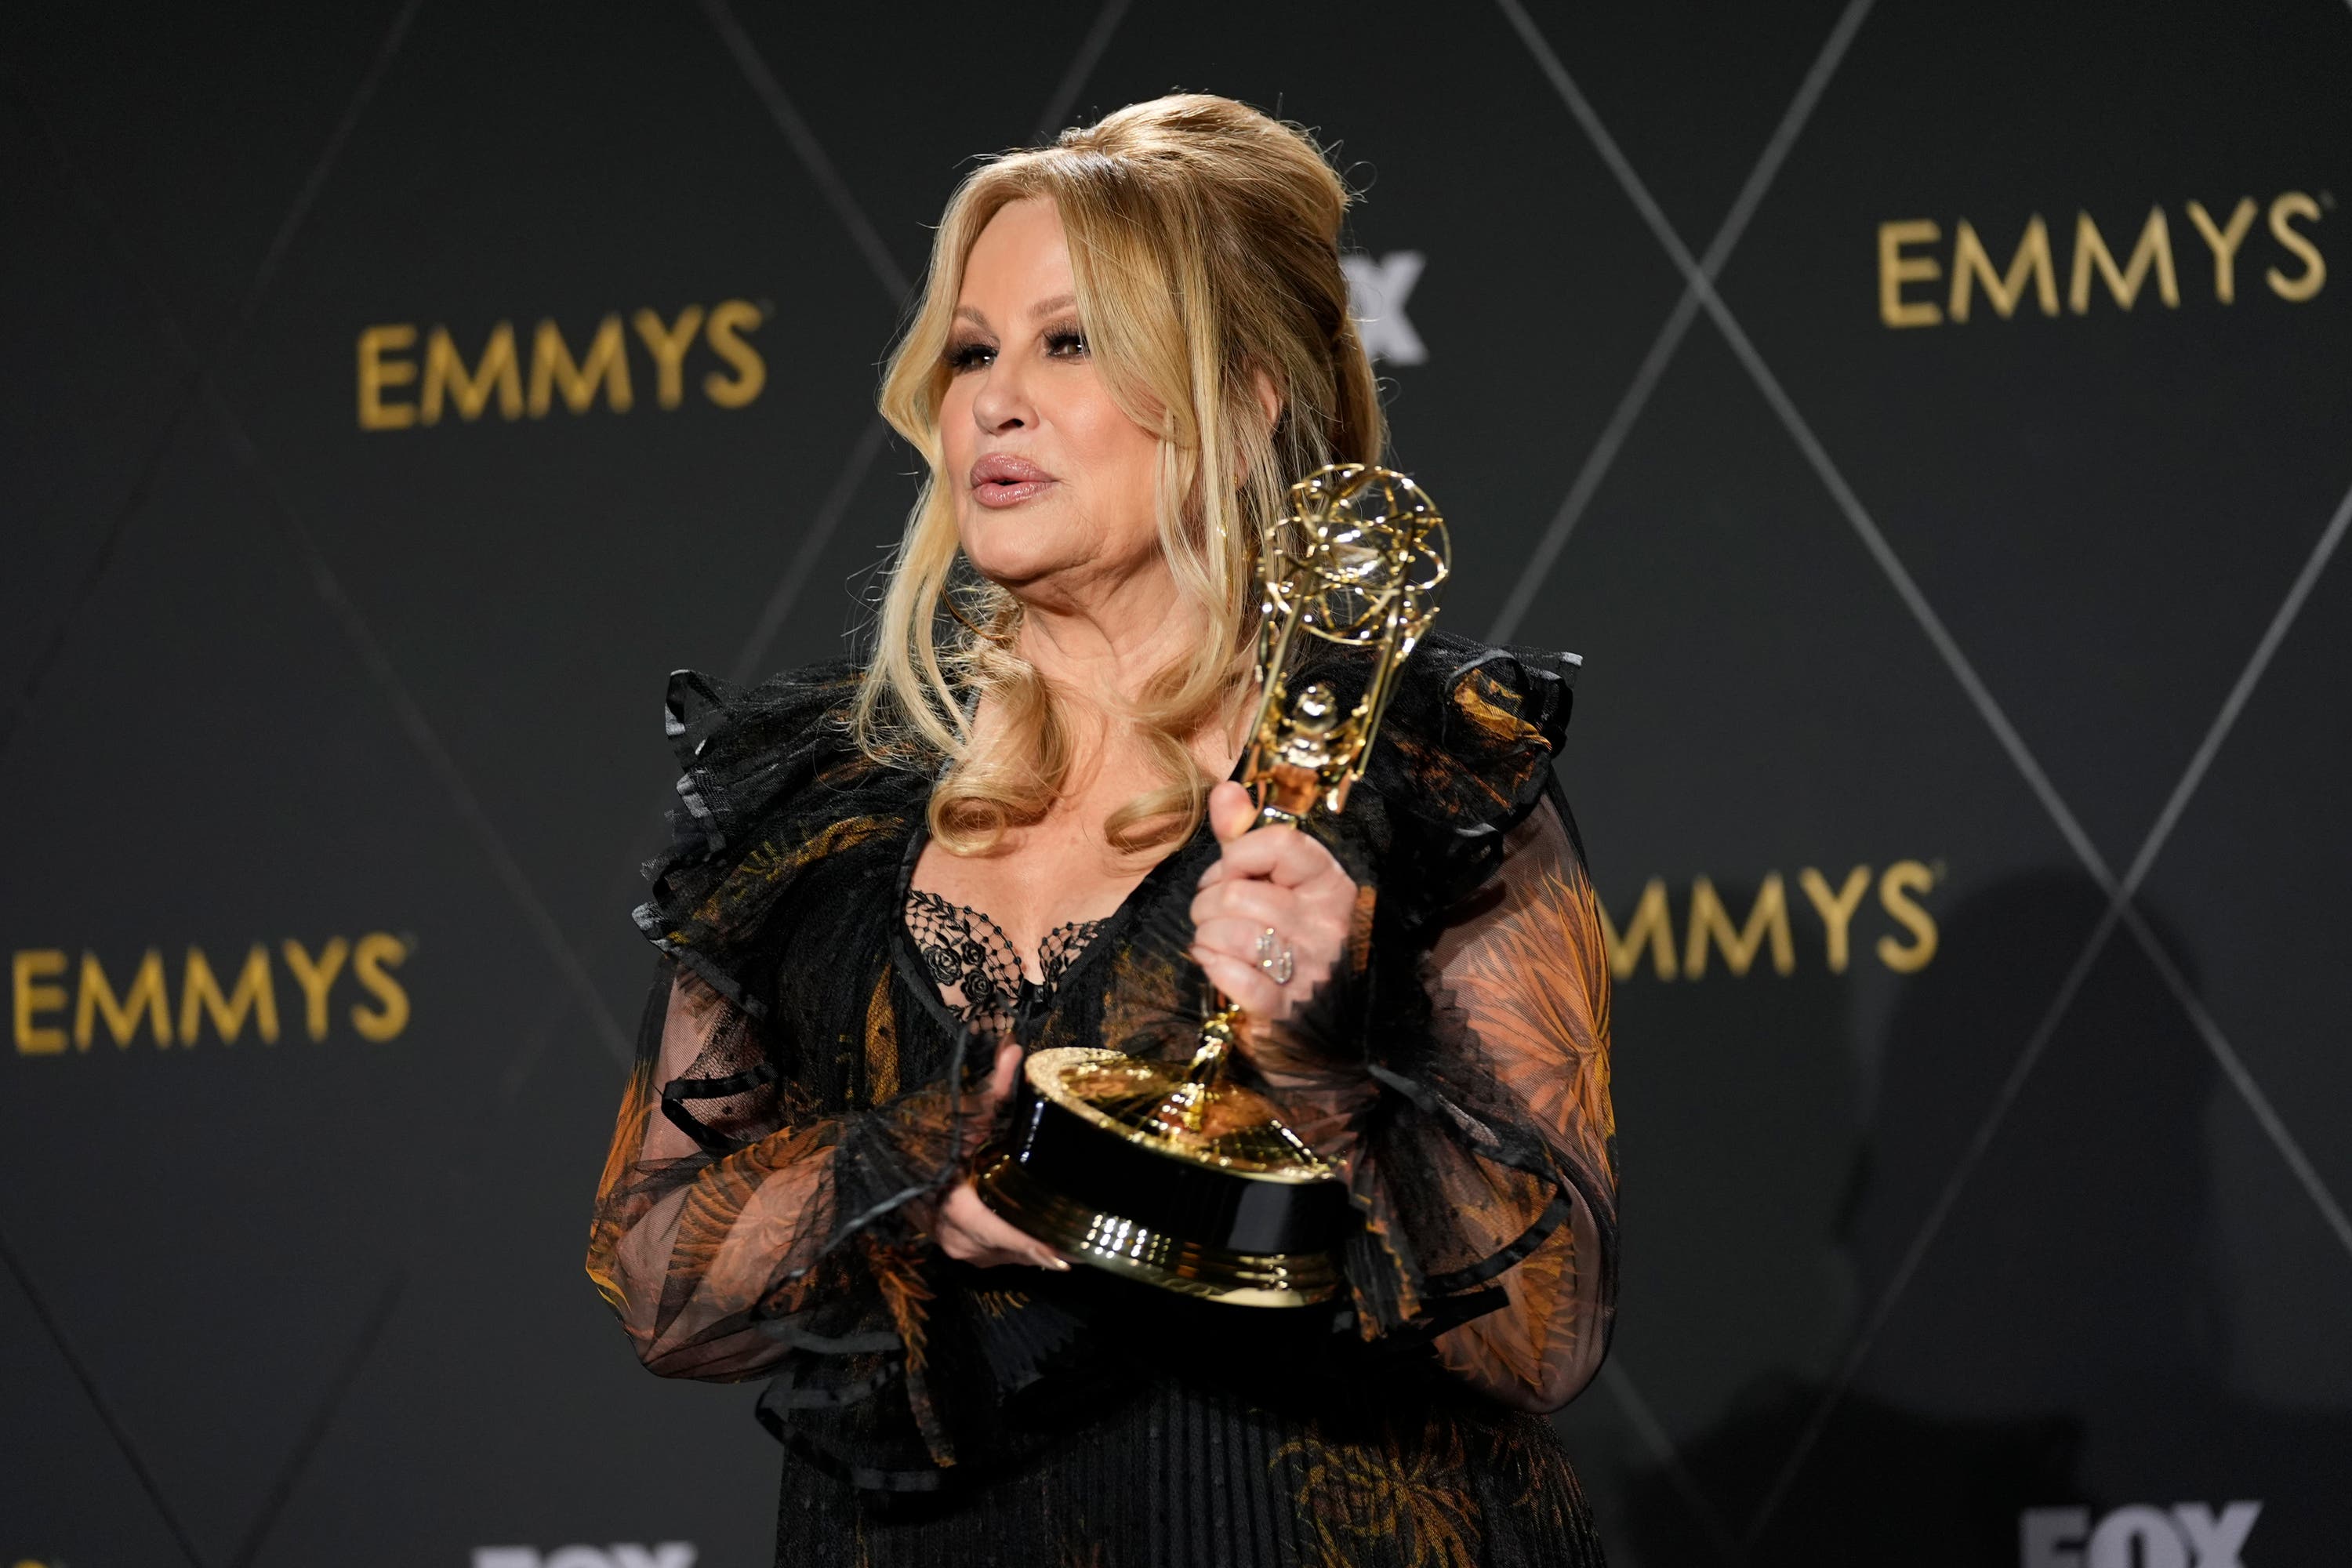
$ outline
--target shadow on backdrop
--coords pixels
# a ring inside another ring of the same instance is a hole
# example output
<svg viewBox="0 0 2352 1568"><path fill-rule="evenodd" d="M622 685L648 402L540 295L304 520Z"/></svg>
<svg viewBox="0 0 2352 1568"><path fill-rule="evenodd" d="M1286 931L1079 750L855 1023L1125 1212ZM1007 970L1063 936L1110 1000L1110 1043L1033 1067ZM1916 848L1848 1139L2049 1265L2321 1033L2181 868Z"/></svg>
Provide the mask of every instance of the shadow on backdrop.
<svg viewBox="0 0 2352 1568"><path fill-rule="evenodd" d="M1817 1368L1832 1361L1850 1331L1856 1286L1844 1243L1862 1138L1860 1055L1853 1041L1853 973L1831 972L1822 949L1801 929L1791 971L1780 975L1761 951L1738 975L1717 954L1703 979L1691 979L1677 940L1679 977L1668 981L1643 962L1616 987L1613 1032L1620 1044L1613 1072L1624 1173L1625 1248L1615 1367L1561 1419L1614 1556L1634 1568L1659 1563L1718 1563L1736 1522L1712 1487L1644 1462L1650 1448L1624 1402L1637 1396L1669 1429L1685 1430L1734 1406L1762 1368ZM1756 885L1726 883L1717 891L1736 915L1757 907Z"/></svg>
<svg viewBox="0 0 2352 1568"><path fill-rule="evenodd" d="M2352 1475L2352 1416L2267 1408L2225 1385L2228 1324L2216 1262L2207 1124L2215 1096L2235 1096L2144 953L2121 934L2109 942L1767 1528L1745 1554L1747 1563L2018 1563L2020 1512L2033 1506L2075 1504L2097 1514L2120 1504L2266 1500L2249 1557L2283 1563L2333 1560L2352 1521L2324 1479ZM2053 871L2012 878L1969 897L1951 911L1938 961L1907 983L1886 1032L1880 1091L1832 1246L1850 1250L1857 1271L1856 1321L1884 1295L2030 1030L2105 905L2097 888L2081 874ZM1736 1529L1745 1531L1825 1396L1821 1384L1774 1374L1750 1384L1724 1421L1682 1446L1688 1472ZM1636 1475L1628 1500L1627 1534L1646 1568L1725 1561L1668 1476ZM2195 984L2177 942L2158 930Z"/></svg>

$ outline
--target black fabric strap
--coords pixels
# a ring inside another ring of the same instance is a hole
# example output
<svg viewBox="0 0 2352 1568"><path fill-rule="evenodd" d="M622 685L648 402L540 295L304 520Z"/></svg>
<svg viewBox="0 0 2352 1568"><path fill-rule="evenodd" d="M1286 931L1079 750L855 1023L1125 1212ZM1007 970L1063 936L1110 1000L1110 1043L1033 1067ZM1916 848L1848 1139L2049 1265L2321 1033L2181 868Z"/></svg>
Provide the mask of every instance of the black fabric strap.
<svg viewBox="0 0 2352 1568"><path fill-rule="evenodd" d="M701 1079L680 1078L670 1080L661 1090L665 1101L719 1099L743 1093L776 1081L781 1075L772 1062L764 1062L743 1071L718 1078Z"/></svg>
<svg viewBox="0 0 2352 1568"><path fill-rule="evenodd" d="M1569 1216L1572 1210L1566 1192L1558 1192L1541 1215L1512 1243L1480 1262L1466 1268L1427 1277L1423 1283L1429 1290L1446 1296L1463 1290L1496 1277L1531 1255Z"/></svg>

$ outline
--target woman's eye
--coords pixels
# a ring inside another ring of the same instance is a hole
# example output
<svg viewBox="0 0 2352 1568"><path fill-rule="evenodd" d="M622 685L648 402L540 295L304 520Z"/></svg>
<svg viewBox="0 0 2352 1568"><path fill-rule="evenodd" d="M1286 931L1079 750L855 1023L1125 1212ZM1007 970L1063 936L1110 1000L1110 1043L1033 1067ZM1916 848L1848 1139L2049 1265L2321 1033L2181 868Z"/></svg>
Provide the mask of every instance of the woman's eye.
<svg viewBox="0 0 2352 1568"><path fill-rule="evenodd" d="M1087 352L1087 341L1083 333L1075 327L1051 330L1045 335L1045 344L1048 357L1084 358Z"/></svg>
<svg viewBox="0 0 2352 1568"><path fill-rule="evenodd" d="M982 342L971 342L951 346L946 355L946 363L952 372L961 373L982 367L992 362L996 351L992 346Z"/></svg>

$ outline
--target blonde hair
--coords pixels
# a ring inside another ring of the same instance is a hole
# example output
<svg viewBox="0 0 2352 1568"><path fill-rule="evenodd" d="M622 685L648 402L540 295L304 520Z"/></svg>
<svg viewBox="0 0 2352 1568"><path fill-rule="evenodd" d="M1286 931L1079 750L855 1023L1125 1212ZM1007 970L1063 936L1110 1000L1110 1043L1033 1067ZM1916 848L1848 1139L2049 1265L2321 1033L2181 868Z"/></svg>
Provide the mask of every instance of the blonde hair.
<svg viewBox="0 0 2352 1568"><path fill-rule="evenodd" d="M1186 94L1135 104L1042 147L1012 152L983 163L953 194L935 239L924 295L885 373L879 408L929 467L889 574L852 722L861 746L885 762L946 763L929 806L931 833L953 853L984 853L1009 827L1042 818L1065 784L1076 738L1053 689L1015 650L1022 607L1009 593L961 568L952 482L944 471L938 418L952 372L945 359L966 259L982 229L1009 202L1035 197L1054 202L1066 234L1078 311L1092 358L1118 405L1160 440L1154 499L1159 542L1181 596L1202 615L1208 633L1150 680L1129 714L1159 765L1163 782L1110 815L1105 837L1122 853L1188 836L1199 823L1208 784L1188 744L1207 724L1225 717L1248 679L1258 550L1294 479L1328 461L1378 461L1385 442L1374 377L1355 327L1339 251L1349 189L1307 132L1226 98ZM995 717L985 742L975 738L971 716L984 693ZM1263 374L1281 402L1271 424L1255 391Z"/></svg>

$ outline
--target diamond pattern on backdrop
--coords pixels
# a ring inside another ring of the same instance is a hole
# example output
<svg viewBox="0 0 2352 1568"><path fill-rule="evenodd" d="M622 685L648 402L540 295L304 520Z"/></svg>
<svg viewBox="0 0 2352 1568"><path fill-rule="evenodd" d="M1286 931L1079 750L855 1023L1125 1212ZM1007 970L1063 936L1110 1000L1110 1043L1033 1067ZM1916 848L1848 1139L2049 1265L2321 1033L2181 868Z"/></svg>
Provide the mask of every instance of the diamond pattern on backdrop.
<svg viewBox="0 0 2352 1568"><path fill-rule="evenodd" d="M1894 588L2108 901L2067 979L1891 1279L1887 1281L1843 1363L1793 1442L1777 1478L1757 1503L1743 1539L1750 1549L1758 1545L1854 1379L1920 1260L1937 1240L1963 1184L1974 1173L2111 933L2119 926L2137 941L2148 963L2344 1247L2352 1253L2352 1225L2294 1135L2201 1003L2132 899L2186 795L2200 778L2205 763L2299 606L2311 579L2324 568L2343 531L2341 514L2352 512L2352 495L2347 495L2255 650L2252 660L2175 792L2176 795L2123 879L2114 874L1862 501L1601 124L1582 92L1516 0L1498 0L1550 77L1570 112L1600 148L1676 266Z"/></svg>

